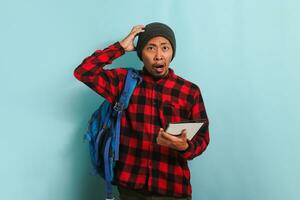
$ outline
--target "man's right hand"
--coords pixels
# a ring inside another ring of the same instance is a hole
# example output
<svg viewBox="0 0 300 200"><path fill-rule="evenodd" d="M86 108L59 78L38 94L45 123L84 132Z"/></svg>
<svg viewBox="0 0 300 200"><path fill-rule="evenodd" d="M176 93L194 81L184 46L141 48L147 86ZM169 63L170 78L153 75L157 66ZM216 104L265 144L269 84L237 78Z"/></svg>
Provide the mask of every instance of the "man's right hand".
<svg viewBox="0 0 300 200"><path fill-rule="evenodd" d="M126 52L129 51L133 51L135 50L134 43L134 39L140 32L144 32L145 30L144 31L145 26L143 25L136 25L138 26L134 26L129 34L121 41L120 40L120 45L123 47Z"/></svg>

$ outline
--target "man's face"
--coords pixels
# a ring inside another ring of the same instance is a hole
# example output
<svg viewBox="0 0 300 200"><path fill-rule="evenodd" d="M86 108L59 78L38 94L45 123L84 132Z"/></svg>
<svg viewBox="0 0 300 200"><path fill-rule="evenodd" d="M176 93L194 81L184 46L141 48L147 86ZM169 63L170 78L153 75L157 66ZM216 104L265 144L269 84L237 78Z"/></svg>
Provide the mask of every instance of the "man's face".
<svg viewBox="0 0 300 200"><path fill-rule="evenodd" d="M158 36L149 40L147 44L144 47L142 51L142 59L145 67L148 72L153 76L158 78L163 77L168 74L169 65L171 61L173 53L173 50L171 45L168 39L165 38L160 36Z"/></svg>

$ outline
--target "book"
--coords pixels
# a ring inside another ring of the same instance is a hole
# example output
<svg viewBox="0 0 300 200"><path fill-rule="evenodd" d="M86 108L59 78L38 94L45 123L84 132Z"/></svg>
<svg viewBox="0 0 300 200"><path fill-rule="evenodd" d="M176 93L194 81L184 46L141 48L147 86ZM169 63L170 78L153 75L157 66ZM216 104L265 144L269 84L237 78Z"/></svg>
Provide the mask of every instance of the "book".
<svg viewBox="0 0 300 200"><path fill-rule="evenodd" d="M170 134L175 136L179 136L184 128L185 130L186 128L187 135L187 139L191 140L194 136L199 130L203 125L204 123L204 121L187 121L183 122L169 123L165 131L166 132Z"/></svg>

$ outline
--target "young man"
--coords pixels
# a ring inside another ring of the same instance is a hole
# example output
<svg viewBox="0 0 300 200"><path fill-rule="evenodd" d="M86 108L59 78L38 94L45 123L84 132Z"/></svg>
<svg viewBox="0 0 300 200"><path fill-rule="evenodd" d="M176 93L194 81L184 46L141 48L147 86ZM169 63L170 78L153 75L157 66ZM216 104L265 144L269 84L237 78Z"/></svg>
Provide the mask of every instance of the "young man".
<svg viewBox="0 0 300 200"><path fill-rule="evenodd" d="M176 75L170 67L171 62L175 55L176 47L175 35L171 28L161 23L152 23L145 26L141 25L134 26L128 36L121 41L113 44L103 50L97 50L90 56L84 59L74 72L75 77L112 103L116 101L117 97L123 89L125 79L127 72L127 68L121 68L105 70L104 66L111 63L115 59L130 51L136 51L144 66L139 72L143 80L134 90L128 107L124 112L121 122L120 160L116 163L113 183L118 185L121 200L148 199L191 199L190 173L187 162L202 153L206 148L209 142L208 120L203 101L199 88L194 84ZM181 136L173 136L165 132L168 123L186 121L188 120L206 120L205 124L192 139L188 141L186 130L182 130ZM135 49L133 41L138 34L138 41Z"/></svg>

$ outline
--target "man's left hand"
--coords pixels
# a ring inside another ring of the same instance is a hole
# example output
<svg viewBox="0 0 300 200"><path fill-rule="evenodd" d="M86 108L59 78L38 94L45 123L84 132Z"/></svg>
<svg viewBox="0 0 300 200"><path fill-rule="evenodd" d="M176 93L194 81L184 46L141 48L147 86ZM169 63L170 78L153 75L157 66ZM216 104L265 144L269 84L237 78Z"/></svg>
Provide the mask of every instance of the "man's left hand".
<svg viewBox="0 0 300 200"><path fill-rule="evenodd" d="M157 138L157 143L161 145L166 146L173 149L180 151L184 151L185 150L189 147L189 145L187 141L187 133L185 129L184 128L179 136L175 136L170 134L166 132L161 128L160 129Z"/></svg>

